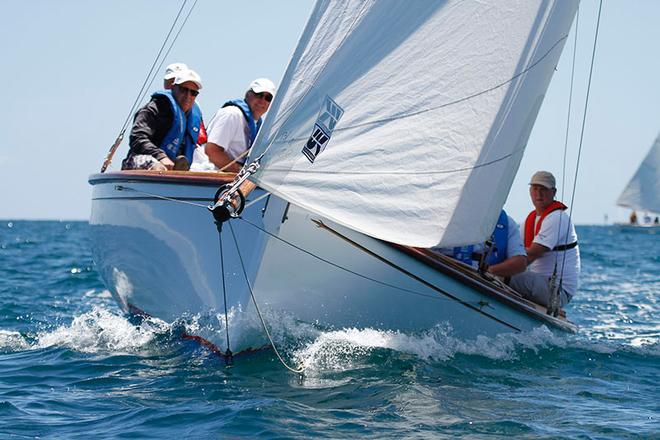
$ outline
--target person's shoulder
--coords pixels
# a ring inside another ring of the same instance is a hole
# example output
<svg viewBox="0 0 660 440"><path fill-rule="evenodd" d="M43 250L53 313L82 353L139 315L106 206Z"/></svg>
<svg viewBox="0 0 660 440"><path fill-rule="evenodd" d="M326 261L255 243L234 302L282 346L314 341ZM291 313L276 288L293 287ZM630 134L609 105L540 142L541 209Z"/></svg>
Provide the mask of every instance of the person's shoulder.
<svg viewBox="0 0 660 440"><path fill-rule="evenodd" d="M224 107L219 110L222 111L227 115L231 117L243 117L243 114L242 110L238 107L234 105L230 105Z"/></svg>
<svg viewBox="0 0 660 440"><path fill-rule="evenodd" d="M168 97L162 94L153 94L149 103L144 107L147 107L158 112L159 113L163 112L168 113L172 113L171 104Z"/></svg>
<svg viewBox="0 0 660 440"><path fill-rule="evenodd" d="M511 228L519 228L519 226L517 222L516 222L514 218L507 214L508 227Z"/></svg>
<svg viewBox="0 0 660 440"><path fill-rule="evenodd" d="M543 221L543 225L549 228L558 228L560 224L563 229L569 225L572 225L572 221L570 216L568 210L564 210L558 209L548 214Z"/></svg>
<svg viewBox="0 0 660 440"><path fill-rule="evenodd" d="M214 117L216 123L223 122L221 123L240 124L244 119L242 111L238 107L234 106L227 106L219 109Z"/></svg>

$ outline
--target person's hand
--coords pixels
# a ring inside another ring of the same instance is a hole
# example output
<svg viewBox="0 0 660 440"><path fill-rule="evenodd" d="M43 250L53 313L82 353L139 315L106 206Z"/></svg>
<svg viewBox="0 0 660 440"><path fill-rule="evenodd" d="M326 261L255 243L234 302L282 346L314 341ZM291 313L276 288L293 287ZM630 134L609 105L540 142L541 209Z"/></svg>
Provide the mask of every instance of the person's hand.
<svg viewBox="0 0 660 440"><path fill-rule="evenodd" d="M162 159L161 158L160 162L163 166L164 165L167 170L172 170L174 166L174 162L168 157L166 157Z"/></svg>

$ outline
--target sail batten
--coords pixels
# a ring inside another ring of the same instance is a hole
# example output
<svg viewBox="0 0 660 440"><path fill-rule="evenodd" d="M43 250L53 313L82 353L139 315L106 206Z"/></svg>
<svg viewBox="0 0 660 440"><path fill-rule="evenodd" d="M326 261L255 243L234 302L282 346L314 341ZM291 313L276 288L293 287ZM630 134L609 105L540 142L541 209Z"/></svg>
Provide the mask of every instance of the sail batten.
<svg viewBox="0 0 660 440"><path fill-rule="evenodd" d="M321 0L316 4L251 154L260 157L261 167L253 179L263 187L297 205L376 238L411 246L456 245L478 242L489 236L515 176L530 132L575 14L577 1L508 0L504 1L436 1L414 2L390 0L368 2Z"/></svg>
<svg viewBox="0 0 660 440"><path fill-rule="evenodd" d="M659 134L650 150L629 182L626 186L617 200L617 205L643 211L660 213L660 134Z"/></svg>

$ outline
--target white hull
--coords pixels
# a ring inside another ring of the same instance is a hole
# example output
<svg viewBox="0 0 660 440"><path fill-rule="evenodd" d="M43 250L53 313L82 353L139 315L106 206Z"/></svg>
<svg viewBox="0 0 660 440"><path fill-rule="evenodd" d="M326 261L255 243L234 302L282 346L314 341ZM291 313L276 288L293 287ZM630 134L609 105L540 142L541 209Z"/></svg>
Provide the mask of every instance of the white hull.
<svg viewBox="0 0 660 440"><path fill-rule="evenodd" d="M396 246L347 229L257 190L248 197L248 206L240 218L224 224L220 240L211 213L200 205L209 205L222 180L218 177L171 173L164 175L142 172L120 172L92 176L93 194L91 223L94 260L104 281L125 312L143 313L170 322L182 317L201 315L208 318L197 334L224 351L226 347L220 254L220 241L223 249L231 350L235 352L264 345L267 340L248 331L257 320L244 273L248 276L259 306L269 319L285 315L301 321L329 328L353 327L417 332L448 323L456 336L466 339L527 330L542 325L573 332L576 327L563 318L554 318L545 314L545 310L484 279L473 271L447 258L433 256L424 250ZM234 244L232 229L236 236L243 264Z"/></svg>
<svg viewBox="0 0 660 440"><path fill-rule="evenodd" d="M643 233L650 234L660 234L660 225L651 223L645 224L616 223L616 226L623 232Z"/></svg>

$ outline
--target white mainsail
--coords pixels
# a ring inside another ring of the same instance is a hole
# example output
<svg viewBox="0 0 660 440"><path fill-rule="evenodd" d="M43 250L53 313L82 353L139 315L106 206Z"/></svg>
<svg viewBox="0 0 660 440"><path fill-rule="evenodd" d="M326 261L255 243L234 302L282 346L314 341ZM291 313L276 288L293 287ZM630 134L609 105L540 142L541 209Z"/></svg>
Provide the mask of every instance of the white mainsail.
<svg viewBox="0 0 660 440"><path fill-rule="evenodd" d="M636 172L619 197L617 201L617 205L643 211L648 211L656 213L660 213L660 134L655 141L655 142Z"/></svg>
<svg viewBox="0 0 660 440"><path fill-rule="evenodd" d="M363 233L387 241L418 247L461 245L481 241L489 236L508 194L534 122L579 4L572 0L415 1L395 0L364 1L320 0L316 4L251 153L251 158L261 157L261 168L253 178L259 185L293 203Z"/></svg>

